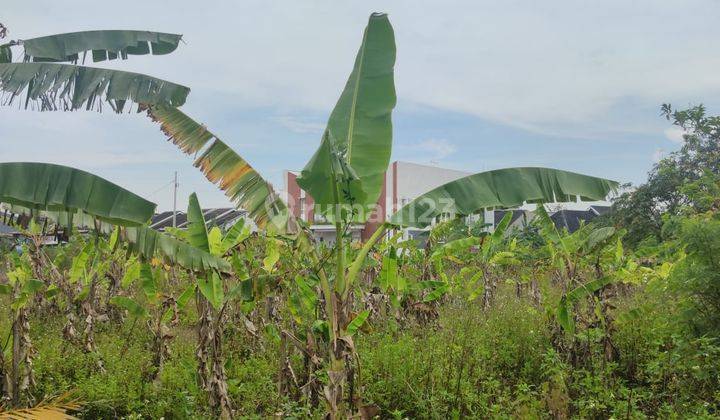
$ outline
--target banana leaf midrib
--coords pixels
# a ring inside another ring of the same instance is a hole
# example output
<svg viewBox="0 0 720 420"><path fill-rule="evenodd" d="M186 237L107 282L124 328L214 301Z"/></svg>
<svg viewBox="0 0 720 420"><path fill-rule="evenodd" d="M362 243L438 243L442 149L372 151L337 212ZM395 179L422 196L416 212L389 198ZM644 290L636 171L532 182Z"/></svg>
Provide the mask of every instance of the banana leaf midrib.
<svg viewBox="0 0 720 420"><path fill-rule="evenodd" d="M354 84L352 104L350 110L349 124L347 138L348 136L347 160L352 163L352 150L354 135L354 129L355 115L360 82L364 67L364 59L366 46L367 28L364 32L363 39L359 56L359 65Z"/></svg>

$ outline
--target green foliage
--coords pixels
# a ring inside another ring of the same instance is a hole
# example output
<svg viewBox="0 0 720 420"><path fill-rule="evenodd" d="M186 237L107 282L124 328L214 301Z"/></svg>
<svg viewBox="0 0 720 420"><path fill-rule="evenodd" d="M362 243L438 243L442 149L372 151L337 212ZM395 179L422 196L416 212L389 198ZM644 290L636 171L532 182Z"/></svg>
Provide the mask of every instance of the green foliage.
<svg viewBox="0 0 720 420"><path fill-rule="evenodd" d="M114 110L119 113L123 111L128 100L140 104L175 106L182 106L185 102L190 89L184 86L142 74L116 70L45 62L41 63L0 63L0 90L8 93L9 97L2 104L10 105L17 97L23 105L29 106L35 102L41 111L92 109L100 110L103 99Z"/></svg>
<svg viewBox="0 0 720 420"><path fill-rule="evenodd" d="M720 219L703 217L682 220L679 235L680 242L685 245L686 256L673 270L670 279L672 287L687 305L684 319L699 335L710 334L716 337L720 337L720 266Z"/></svg>
<svg viewBox="0 0 720 420"><path fill-rule="evenodd" d="M394 82L394 68L396 52L394 32L387 15L382 13L373 13L370 17L351 73L344 89L330 116L319 148L303 169L297 180L298 185L310 194L316 203L322 205L322 212L329 215L336 213L335 204L360 205L363 209L362 213L355 213L353 219L363 223L371 214L365 207L376 203L380 193L390 158L392 146L392 129L391 114L396 102Z"/></svg>
<svg viewBox="0 0 720 420"><path fill-rule="evenodd" d="M71 212L81 211L101 220L118 225L135 226L143 224L149 220L155 209L156 205L129 191L104 179L84 171L64 166L40 163L18 162L0 163L0 202L40 210Z"/></svg>
<svg viewBox="0 0 720 420"><path fill-rule="evenodd" d="M634 247L649 236L659 240L663 239L662 231L666 216L678 215L690 209L697 212L702 212L714 207L717 212L717 186L720 179L720 121L718 117L706 115L705 107L701 105L684 110L674 110L668 105L663 105L663 114L675 125L684 130L684 141L680 150L671 153L655 165L649 174L648 181L640 185L633 191L624 193L613 203L612 222L628 230L628 244ZM697 194L704 191L711 194ZM711 199L713 189L715 199Z"/></svg>
<svg viewBox="0 0 720 420"><path fill-rule="evenodd" d="M129 315L133 317L138 318L147 316L147 311L138 303L134 300L130 298L123 296L114 296L109 302L128 311Z"/></svg>
<svg viewBox="0 0 720 420"><path fill-rule="evenodd" d="M79 58L79 53L86 53L91 50L94 62L117 59L119 57L126 59L128 55L143 55L148 54L152 51L152 55L162 55L170 53L176 49L181 39L182 35L144 31L114 30L104 30L102 31L85 31L46 36L22 40L22 45L26 56L31 60L36 62L57 61L68 61L77 62Z"/></svg>
<svg viewBox="0 0 720 420"><path fill-rule="evenodd" d="M212 305L215 309L219 309L224 302L224 291L221 279L216 273L212 273L206 278L198 280L198 288L205 297Z"/></svg>
<svg viewBox="0 0 720 420"><path fill-rule="evenodd" d="M201 155L195 163L209 179L244 207L263 231L252 236L243 219L227 231L207 225L196 194L190 195L187 230L160 233L146 227L148 203L104 181L70 168L33 164L0 165L0 201L25 209L31 220L39 209L69 232L77 216L92 235L51 250L40 243L44 227L32 220L23 230L27 242L3 258L0 283L1 330L13 329L0 348L0 375L9 369L29 401L73 389L86 404L80 415L86 418L139 418L280 417L321 417L328 414L320 401L326 397L331 417L357 416L354 409L377 410L381 418L571 418L711 417L720 411L720 298L720 217L720 182L717 147L720 118L706 116L702 107L664 113L687 132L683 148L655 167L647 184L619 199L609 225L586 224L573 233L557 230L541 203L534 223L521 231L510 229L510 211L490 235L479 222L469 227L461 217L488 207L505 207L553 200L602 199L618 186L614 181L546 168L513 168L480 173L448 183L418 198L392 217L392 225L423 227L444 218L429 234L427 250L397 234L382 241L388 222L360 247L342 241L348 223L368 215L348 206L375 203L391 152L391 113L395 103L393 72L395 49L393 32L386 15L372 14L350 77L328 122L320 147L297 180L321 204L343 204L337 222L338 239L332 250L314 247L268 183L241 157L201 125L173 107L183 104L189 89L139 74L43 62L49 60L76 60L79 53L93 50L93 59L113 59L118 55L171 52L180 38L176 35L129 31L64 34L27 41L29 63L10 63L9 50L0 45L0 88L9 93L8 104L26 90L25 101L41 101L40 109L98 107L103 96L119 112L128 100L136 101L184 153ZM31 386L34 365L38 384ZM122 230L106 223L132 226Z"/></svg>
<svg viewBox="0 0 720 420"><path fill-rule="evenodd" d="M192 193L189 198L187 214L188 223L187 234L187 242L192 246L206 252L211 252L210 248L207 228L205 219L196 194Z"/></svg>
<svg viewBox="0 0 720 420"><path fill-rule="evenodd" d="M529 167L525 168L509 168L477 173L445 184L417 197L394 214L391 218L392 223L399 226L424 227L429 226L435 218L447 214L465 216L486 208L516 207L528 202L575 201L578 197L588 200L604 200L609 193L617 189L618 183L610 180L549 168Z"/></svg>

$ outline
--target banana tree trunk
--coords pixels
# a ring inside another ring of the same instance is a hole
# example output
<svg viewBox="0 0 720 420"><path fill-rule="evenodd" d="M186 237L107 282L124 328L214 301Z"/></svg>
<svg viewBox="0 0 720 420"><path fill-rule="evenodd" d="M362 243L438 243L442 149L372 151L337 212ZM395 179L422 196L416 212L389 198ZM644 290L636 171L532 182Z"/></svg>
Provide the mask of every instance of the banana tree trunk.
<svg viewBox="0 0 720 420"><path fill-rule="evenodd" d="M12 398L11 393L11 378L9 373L7 369L6 362L3 349L0 344L0 400L9 400Z"/></svg>
<svg viewBox="0 0 720 420"><path fill-rule="evenodd" d="M536 278L534 274L530 284L531 294L532 301L535 307L540 308L542 303L542 298L539 287L537 278Z"/></svg>
<svg viewBox="0 0 720 420"><path fill-rule="evenodd" d="M31 388L35 386L33 367L33 349L30 337L30 326L28 321L26 308L21 308L17 310L12 326L13 340L13 351L11 387L12 391L11 399L13 406L19 406L24 396L30 406L33 402L29 393Z"/></svg>
<svg viewBox="0 0 720 420"><path fill-rule="evenodd" d="M163 302L157 316L155 327L153 331L153 370L150 375L150 380L153 381L157 379L161 372L165 361L169 359L170 355L169 342L174 337L170 329L178 324L179 318L178 306L176 300L171 297L167 297ZM169 308L173 310L173 316L168 325L163 322L163 316Z"/></svg>
<svg viewBox="0 0 720 420"><path fill-rule="evenodd" d="M223 319L225 304L216 315L210 303L198 289L196 293L196 303L200 316L197 329L198 335L198 343L196 354L198 364L197 373L199 385L208 392L210 406L217 416L224 419L232 418L232 412L230 399L228 393L227 378L224 367L224 360L222 352Z"/></svg>
<svg viewBox="0 0 720 420"><path fill-rule="evenodd" d="M95 324L97 320L97 314L94 307L94 303L96 299L97 280L94 275L90 285L90 290L87 297L83 302L81 307L83 315L85 316L85 323L83 348L86 353L92 353L96 355L96 366L99 372L104 373L106 372L102 358L97 349L94 337L95 328Z"/></svg>
<svg viewBox="0 0 720 420"><path fill-rule="evenodd" d="M494 279L487 269L483 269L484 273L483 277L484 279L483 302L483 310L489 310L494 300L496 284Z"/></svg>
<svg viewBox="0 0 720 420"><path fill-rule="evenodd" d="M211 330L210 323L211 325L210 305L198 289L196 292L196 306L199 317L197 327L197 339L198 341L196 350L197 368L197 375L198 385L205 390L209 389L207 381L209 354L208 349L212 340Z"/></svg>
<svg viewBox="0 0 720 420"><path fill-rule="evenodd" d="M209 379L210 391L210 399L211 405L220 415L221 419L228 419L232 417L232 412L230 399L228 393L227 377L224 366L224 359L222 350L223 330L223 318L227 303L224 304L218 314L213 327L210 353L212 357L211 375Z"/></svg>

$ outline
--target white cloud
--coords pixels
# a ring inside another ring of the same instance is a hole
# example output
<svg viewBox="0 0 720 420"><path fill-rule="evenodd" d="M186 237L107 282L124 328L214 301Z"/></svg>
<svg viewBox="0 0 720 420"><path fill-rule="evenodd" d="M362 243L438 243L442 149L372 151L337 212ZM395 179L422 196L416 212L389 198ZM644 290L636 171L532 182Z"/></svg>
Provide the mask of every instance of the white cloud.
<svg viewBox="0 0 720 420"><path fill-rule="evenodd" d="M713 70L720 66L720 50L713 40L720 37L720 28L714 18L720 11L720 3L709 0L667 1L640 0L632 2L617 0L593 3L568 0L533 4L515 1L489 3L452 0L442 3L415 0L348 2L321 0L314 2L277 1L211 2L195 13L185 13L194 4L187 0L178 0L172 9L159 2L129 0L115 6L82 0L69 12L60 1L38 0L30 7L25 0L4 0L12 6L4 8L3 19L14 37L25 38L46 33L104 27L137 27L184 33L185 43L173 54L161 57L141 57L110 63L115 67L137 70L185 84L193 88L189 101L192 106L211 106L211 102L197 103L199 90L208 96L218 92L247 106L330 111L345 83L369 13L374 10L387 10L394 26L398 48L396 79L399 100L476 116L538 132L579 137L602 137L602 132L662 132L657 113L643 115L643 123L637 121L638 113L610 115L617 108L710 100L720 94L720 81ZM317 130L317 124L289 121L297 130ZM140 6L145 13L128 13Z"/></svg>
<svg viewBox="0 0 720 420"><path fill-rule="evenodd" d="M417 144L414 148L418 151L430 154L431 160L441 160L455 153L457 149L455 145L451 143L446 139L427 139Z"/></svg>
<svg viewBox="0 0 720 420"><path fill-rule="evenodd" d="M684 139L683 135L686 134L685 130L678 126L674 126L664 130L664 135L665 133L666 138L676 143L683 143Z"/></svg>
<svg viewBox="0 0 720 420"><path fill-rule="evenodd" d="M325 128L325 124L307 120L299 117L287 116L279 116L272 119L283 126L296 133L305 134L321 134Z"/></svg>

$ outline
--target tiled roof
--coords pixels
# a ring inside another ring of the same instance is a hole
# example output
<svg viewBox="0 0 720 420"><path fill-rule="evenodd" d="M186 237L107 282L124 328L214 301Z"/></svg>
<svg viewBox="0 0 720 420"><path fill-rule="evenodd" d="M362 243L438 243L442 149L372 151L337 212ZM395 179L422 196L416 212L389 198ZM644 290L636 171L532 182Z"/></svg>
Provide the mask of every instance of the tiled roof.
<svg viewBox="0 0 720 420"><path fill-rule="evenodd" d="M521 210L495 210L494 213L494 225L497 226L501 222L505 215L508 211L512 211L513 213L510 223L511 226L515 222L522 217L525 211Z"/></svg>
<svg viewBox="0 0 720 420"><path fill-rule="evenodd" d="M586 223L598 216L590 210L559 210L550 216L550 217L557 228L561 230L566 229L571 233L579 229L582 220Z"/></svg>

